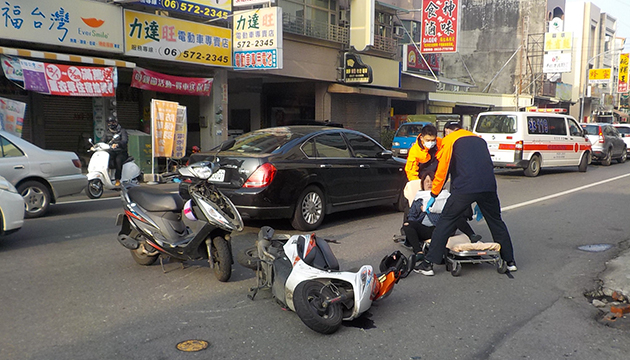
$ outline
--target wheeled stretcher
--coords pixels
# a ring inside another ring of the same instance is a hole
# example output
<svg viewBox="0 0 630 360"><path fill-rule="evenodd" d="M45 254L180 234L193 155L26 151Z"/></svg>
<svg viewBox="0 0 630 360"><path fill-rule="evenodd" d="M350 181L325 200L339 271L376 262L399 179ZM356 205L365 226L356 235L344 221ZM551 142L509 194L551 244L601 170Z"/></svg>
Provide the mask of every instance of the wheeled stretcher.
<svg viewBox="0 0 630 360"><path fill-rule="evenodd" d="M495 265L499 273L503 274L507 272L507 263L500 257L500 244L492 242L481 242L471 243L467 236L463 234L461 234L450 237L446 246L448 251L445 257L446 270L451 272L452 276L460 276L463 263L471 263L473 264L488 263ZM430 239L424 242L423 252L426 253L431 240Z"/></svg>

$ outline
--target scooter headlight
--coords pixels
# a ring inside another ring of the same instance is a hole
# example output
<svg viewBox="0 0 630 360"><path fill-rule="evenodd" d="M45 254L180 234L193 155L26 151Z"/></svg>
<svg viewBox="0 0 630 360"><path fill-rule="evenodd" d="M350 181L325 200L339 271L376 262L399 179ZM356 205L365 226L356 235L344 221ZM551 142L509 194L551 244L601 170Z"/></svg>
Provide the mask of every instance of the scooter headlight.
<svg viewBox="0 0 630 360"><path fill-rule="evenodd" d="M210 216L210 218L220 223L228 228L232 228L233 226L229 220L222 214L219 212L213 207L206 203L202 200L201 202L200 200L200 205L204 207L204 209Z"/></svg>

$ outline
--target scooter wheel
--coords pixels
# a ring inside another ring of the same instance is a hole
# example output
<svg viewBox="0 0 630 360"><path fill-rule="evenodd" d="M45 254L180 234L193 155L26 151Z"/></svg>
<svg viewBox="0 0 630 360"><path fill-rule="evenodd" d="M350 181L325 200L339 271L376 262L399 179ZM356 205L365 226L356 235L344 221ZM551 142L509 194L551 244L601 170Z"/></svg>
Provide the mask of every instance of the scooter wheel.
<svg viewBox="0 0 630 360"><path fill-rule="evenodd" d="M318 281L309 280L299 283L295 289L293 296L293 300L296 312L305 325L318 333L329 334L336 332L341 325L342 319L342 309L340 303L336 303L330 304L326 307L323 306L323 302L335 297L334 292L328 287Z"/></svg>
<svg viewBox="0 0 630 360"><path fill-rule="evenodd" d="M252 246L245 249L237 254L236 259L239 264L249 269L254 270L258 270L258 264L259 260L258 255L258 250L256 246Z"/></svg>
<svg viewBox="0 0 630 360"><path fill-rule="evenodd" d="M213 245L211 251L213 252L212 257L214 260L214 272L217 279L222 282L227 282L231 276L231 271L232 257L228 242L222 237L218 236L213 239Z"/></svg>
<svg viewBox="0 0 630 360"><path fill-rule="evenodd" d="M104 191L103 184L100 179L93 179L89 181L87 186L85 190L86 193L89 198L94 199L100 198L103 194Z"/></svg>

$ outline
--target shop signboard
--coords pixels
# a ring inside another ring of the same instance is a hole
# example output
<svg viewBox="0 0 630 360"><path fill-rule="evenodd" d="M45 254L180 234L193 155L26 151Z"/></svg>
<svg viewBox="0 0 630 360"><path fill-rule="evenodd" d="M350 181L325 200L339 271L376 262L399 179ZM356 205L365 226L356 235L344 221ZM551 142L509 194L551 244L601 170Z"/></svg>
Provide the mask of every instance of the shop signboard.
<svg viewBox="0 0 630 360"><path fill-rule="evenodd" d="M115 96L115 91L114 80L116 71L114 67L92 67L67 65L44 63L30 60L20 59L20 64L22 68L25 89L44 94L65 96L110 97Z"/></svg>
<svg viewBox="0 0 630 360"><path fill-rule="evenodd" d="M277 1L275 0L233 0L233 5L234 7L243 6L247 6L265 4L274 3Z"/></svg>
<svg viewBox="0 0 630 360"><path fill-rule="evenodd" d="M570 51L572 48L572 32L553 32L551 33L545 33L544 38L544 51Z"/></svg>
<svg viewBox="0 0 630 360"><path fill-rule="evenodd" d="M232 67L232 31L229 29L145 13L125 10L124 15L125 47L125 54L139 57L223 67Z"/></svg>
<svg viewBox="0 0 630 360"><path fill-rule="evenodd" d="M133 71L132 81L131 86L140 89L166 93L171 93L196 96L209 96L212 88L213 78L205 78L183 77L164 74L136 67Z"/></svg>
<svg viewBox="0 0 630 360"><path fill-rule="evenodd" d="M570 53L565 53L553 52L548 54L544 54L543 63L543 73L556 73L571 72L572 57Z"/></svg>
<svg viewBox="0 0 630 360"><path fill-rule="evenodd" d="M151 110L153 145L153 157L171 157L173 151L173 147L177 116L177 111L179 104L176 102L157 100L153 99L151 104L152 108Z"/></svg>
<svg viewBox="0 0 630 360"><path fill-rule="evenodd" d="M0 14L2 18L0 25L0 38L57 46L64 46L86 50L94 50L118 53L123 53L122 10L119 6L92 1L74 0L5 0L0 3Z"/></svg>
<svg viewBox="0 0 630 360"><path fill-rule="evenodd" d="M149 6L180 13L202 17L208 19L227 19L232 10L232 5L231 0L148 0L139 0L136 2ZM120 3L128 2L128 0L114 0Z"/></svg>
<svg viewBox="0 0 630 360"><path fill-rule="evenodd" d="M21 102L0 97L0 129L15 135L21 137L26 107L26 104Z"/></svg>
<svg viewBox="0 0 630 360"><path fill-rule="evenodd" d="M435 72L439 72L440 68L438 56L437 54L429 54L423 55L424 60L414 44L408 44L403 47L405 61L403 61L403 71L414 70L429 71L429 66L431 70ZM429 65L427 67L427 62Z"/></svg>
<svg viewBox="0 0 630 360"><path fill-rule="evenodd" d="M187 107L179 105L177 108L177 114L173 149L172 158L177 159L183 158L186 154L187 130Z"/></svg>
<svg viewBox="0 0 630 360"><path fill-rule="evenodd" d="M604 68L600 69L591 69L589 70L589 74L588 83L593 84L607 83L610 82L611 77L611 73L612 73L610 68Z"/></svg>
<svg viewBox="0 0 630 360"><path fill-rule="evenodd" d="M24 82L22 69L18 58L5 56L1 56L2 68L6 78L10 80Z"/></svg>
<svg viewBox="0 0 630 360"><path fill-rule="evenodd" d="M626 53L620 54L619 63L618 82L618 86L617 93L624 93L628 92L629 88L628 83L628 79L629 71L628 73L629 58L630 54Z"/></svg>
<svg viewBox="0 0 630 360"><path fill-rule="evenodd" d="M344 54L343 74L342 81L345 83L370 83L373 81L373 77L372 68L368 65L363 63L361 59L358 55L349 53Z"/></svg>
<svg viewBox="0 0 630 360"><path fill-rule="evenodd" d="M449 0L443 1L435 0L423 1L422 14L421 39L421 53L452 53L457 52L459 7L460 0Z"/></svg>
<svg viewBox="0 0 630 360"><path fill-rule="evenodd" d="M283 65L282 24L282 9L279 7L269 7L250 10L238 11L234 13L233 20L234 69L282 69Z"/></svg>

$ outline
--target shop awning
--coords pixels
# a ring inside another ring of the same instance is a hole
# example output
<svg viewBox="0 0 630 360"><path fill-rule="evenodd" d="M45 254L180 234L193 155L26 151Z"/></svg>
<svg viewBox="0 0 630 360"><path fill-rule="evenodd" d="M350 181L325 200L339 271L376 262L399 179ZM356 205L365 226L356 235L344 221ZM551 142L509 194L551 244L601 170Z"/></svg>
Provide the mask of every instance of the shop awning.
<svg viewBox="0 0 630 360"><path fill-rule="evenodd" d="M332 84L328 86L328 92L331 93L361 94L394 98L403 98L403 99L408 97L407 93L398 91L366 87L358 86L348 86L340 84Z"/></svg>
<svg viewBox="0 0 630 360"><path fill-rule="evenodd" d="M35 58L56 61L60 61L80 63L96 65L122 67L131 68L135 68L136 63L119 60L102 58L77 55L70 55L66 54L40 51L4 47L0 47L0 54L31 58Z"/></svg>

